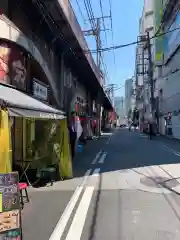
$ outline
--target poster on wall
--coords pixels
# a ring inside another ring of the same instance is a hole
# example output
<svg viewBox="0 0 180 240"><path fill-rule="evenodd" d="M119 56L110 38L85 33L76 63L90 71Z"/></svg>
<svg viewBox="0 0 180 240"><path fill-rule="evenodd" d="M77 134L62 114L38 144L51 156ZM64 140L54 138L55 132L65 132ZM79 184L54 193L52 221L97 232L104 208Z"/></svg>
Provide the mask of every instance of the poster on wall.
<svg viewBox="0 0 180 240"><path fill-rule="evenodd" d="M4 43L0 43L0 82L7 84L11 84L22 90L26 90L26 74L27 76L26 69L26 59L23 52L21 50L17 45L11 43L7 43L3 42Z"/></svg>
<svg viewBox="0 0 180 240"><path fill-rule="evenodd" d="M21 216L20 203L19 192L18 181L19 183L18 174L19 173L13 172L12 173L4 174L0 174L0 240L22 240L22 235Z"/></svg>
<svg viewBox="0 0 180 240"><path fill-rule="evenodd" d="M8 84L10 84L10 79L9 72L10 74L9 61L10 49L7 44L3 43L4 44L0 43L0 82Z"/></svg>

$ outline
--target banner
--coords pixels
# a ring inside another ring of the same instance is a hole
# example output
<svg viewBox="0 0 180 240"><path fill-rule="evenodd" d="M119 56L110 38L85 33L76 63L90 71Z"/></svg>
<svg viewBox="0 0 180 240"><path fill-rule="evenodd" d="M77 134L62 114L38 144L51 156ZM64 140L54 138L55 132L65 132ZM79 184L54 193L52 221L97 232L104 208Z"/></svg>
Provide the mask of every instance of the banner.
<svg viewBox="0 0 180 240"><path fill-rule="evenodd" d="M12 171L12 152L11 145L9 120L8 116L8 112L6 111L1 110L0 113L0 145L1 149L0 154L0 173L7 173Z"/></svg>
<svg viewBox="0 0 180 240"><path fill-rule="evenodd" d="M154 14L155 30L155 34L158 30L158 34L161 34L162 32L161 30L159 31L161 24L162 15L163 11L163 1L161 0L154 0ZM163 49L164 41L164 37L163 35L154 39L155 51L155 63L161 65L163 60Z"/></svg>

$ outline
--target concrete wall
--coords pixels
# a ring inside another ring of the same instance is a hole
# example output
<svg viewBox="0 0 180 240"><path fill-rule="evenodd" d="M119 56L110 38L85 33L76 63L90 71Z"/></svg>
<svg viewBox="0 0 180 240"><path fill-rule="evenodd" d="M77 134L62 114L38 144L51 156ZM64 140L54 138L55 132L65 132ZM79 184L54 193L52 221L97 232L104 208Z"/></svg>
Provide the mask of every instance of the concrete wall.
<svg viewBox="0 0 180 240"><path fill-rule="evenodd" d="M180 139L180 85L180 64L179 66L180 60L180 50L177 50L173 56L172 54L168 62L163 66L162 71L162 77L159 76L157 83L157 88L159 96L160 94L160 90L162 91L161 95L160 112L163 114L162 119L166 116L168 112L172 112L172 120L171 118L172 126L171 124L172 129L172 133L174 137ZM171 42L170 43L166 42L167 45L163 45L169 48L168 49L164 49L166 54L168 55L168 50L172 53L171 48L174 49L177 43L177 38L172 42L172 38L168 38ZM165 25L165 29L169 24L169 22L173 22L175 11L174 13L173 11L170 17ZM161 120L161 124L162 124L161 128L163 131L164 124L163 120ZM165 35L164 40L164 42L166 37Z"/></svg>
<svg viewBox="0 0 180 240"><path fill-rule="evenodd" d="M69 0L57 0L67 19L71 27L71 28L75 35L81 47L86 53L85 55L94 73L97 78L97 79L100 83L101 76L100 71L95 63L91 53L89 52L89 48L86 41L85 37L78 22L73 10L73 9Z"/></svg>
<svg viewBox="0 0 180 240"><path fill-rule="evenodd" d="M54 93L54 95L57 101L59 101L58 94L58 89L55 81L54 80L53 75L48 66L46 61L45 61L36 45L24 34L23 34L17 26L4 16L0 16L0 30L1 28L0 34L0 38L5 39L6 39L13 42L22 47L31 54L40 65L42 69L46 75L48 79Z"/></svg>
<svg viewBox="0 0 180 240"><path fill-rule="evenodd" d="M137 52L138 50L137 58L141 58L140 63L142 65L144 61L145 70L144 68L145 74L146 75L141 75L137 76L137 84L140 86L144 85L142 89L141 87L141 92L137 93L142 96L143 96L143 105L142 105L140 101L138 105L139 109L140 110L145 109L145 117L149 118L150 112L151 111L150 104L150 89L148 85L149 85L149 79L146 72L147 72L149 63L148 57L148 53L147 49L144 49L143 45L139 44L138 48ZM152 0L144 0L144 5L142 13L142 16L140 20L139 27L139 35L146 35L148 31L151 38L154 34L155 32L154 25L154 1ZM152 61L154 61L154 40L153 39L151 40L152 48L151 46ZM142 100L138 100L141 101L142 101Z"/></svg>

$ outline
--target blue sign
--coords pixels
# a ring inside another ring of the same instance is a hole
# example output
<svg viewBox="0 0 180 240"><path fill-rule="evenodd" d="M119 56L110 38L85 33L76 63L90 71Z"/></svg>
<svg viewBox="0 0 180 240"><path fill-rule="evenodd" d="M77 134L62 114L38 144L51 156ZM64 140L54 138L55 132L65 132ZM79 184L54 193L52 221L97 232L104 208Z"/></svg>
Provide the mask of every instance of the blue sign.
<svg viewBox="0 0 180 240"><path fill-rule="evenodd" d="M164 40L164 56L165 62L170 58L172 54L176 51L180 44L180 12L178 12L173 22L170 27L166 28L165 27L165 32L169 32L165 35Z"/></svg>

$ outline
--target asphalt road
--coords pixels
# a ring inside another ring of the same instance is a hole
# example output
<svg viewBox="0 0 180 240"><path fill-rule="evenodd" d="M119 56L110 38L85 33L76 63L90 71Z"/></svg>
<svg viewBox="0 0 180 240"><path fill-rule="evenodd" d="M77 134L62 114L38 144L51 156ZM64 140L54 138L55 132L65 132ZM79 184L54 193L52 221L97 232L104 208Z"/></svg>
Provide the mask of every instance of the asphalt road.
<svg viewBox="0 0 180 240"><path fill-rule="evenodd" d="M27 209L24 213L25 226L32 226L32 231L29 231L29 236L25 231L25 236L24 240L37 239L62 240L121 240L167 240L180 240L180 184L179 180L180 176L180 143L165 139L161 137L157 137L150 141L146 136L137 132L129 132L126 130L117 130L114 134L107 136L100 140L94 141L87 148L84 154L75 161L74 166L74 179L68 181L57 183L52 190L47 188L42 191L45 196L46 191L52 193L46 201L47 215L48 220L45 220L44 209L41 205L44 200L40 201L37 209L41 208L40 220L44 222L39 226L33 227L33 222L30 217L27 222ZM31 195L41 196L41 192L32 192ZM39 230L44 230L45 234L38 234ZM50 196L54 197L52 201ZM55 199L55 192L57 195Z"/></svg>

